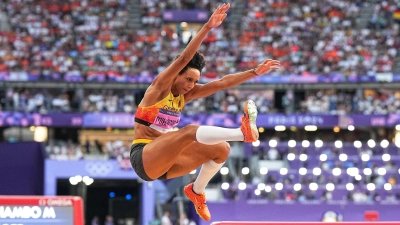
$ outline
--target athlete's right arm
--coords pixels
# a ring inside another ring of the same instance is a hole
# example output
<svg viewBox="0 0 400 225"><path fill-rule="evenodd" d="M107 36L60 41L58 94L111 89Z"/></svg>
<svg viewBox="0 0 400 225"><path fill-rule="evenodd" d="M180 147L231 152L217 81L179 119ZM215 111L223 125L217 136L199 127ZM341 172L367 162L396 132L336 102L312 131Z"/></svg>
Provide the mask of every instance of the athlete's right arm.
<svg viewBox="0 0 400 225"><path fill-rule="evenodd" d="M224 4L218 7L210 17L208 21L189 43L177 59L173 61L171 65L170 65L154 79L152 85L157 87L158 90L165 88L170 88L174 79L178 74L187 64L192 58L200 46L203 40L211 29L220 25L223 21L227 15L226 12L230 7L230 4Z"/></svg>

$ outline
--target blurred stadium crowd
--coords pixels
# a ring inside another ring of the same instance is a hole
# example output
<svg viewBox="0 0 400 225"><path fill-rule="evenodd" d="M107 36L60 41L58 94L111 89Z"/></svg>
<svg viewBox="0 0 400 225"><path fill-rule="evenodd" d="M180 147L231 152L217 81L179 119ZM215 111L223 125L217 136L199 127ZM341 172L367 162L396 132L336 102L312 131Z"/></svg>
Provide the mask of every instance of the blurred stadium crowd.
<svg viewBox="0 0 400 225"><path fill-rule="evenodd" d="M79 75L90 81L91 75L102 76L109 78L123 74L131 76L140 76L155 75L166 67L185 44L180 37L181 29L174 30L167 26L161 27L163 9L186 8L210 9L218 5L220 1L165 1L158 0L142 1L142 23L148 25L144 28L137 30L128 29L128 13L126 0L109 0L105 1L91 0L80 1L72 0L62 2L54 1L31 0L27 1L13 0L3 3L3 11L8 15L12 29L1 33L0 72L27 73L36 75L45 80L56 80L68 75ZM378 1L373 5L361 0L331 0L321 1L303 0L271 1L252 0L246 2L240 30L226 29L222 26L209 34L200 50L206 57L208 63L204 71L205 76L219 76L249 69L255 66L266 58L273 58L282 61L282 74L324 74L341 73L347 75L366 75L378 72L391 72L400 42L399 24L392 22L392 14L397 8L398 0ZM373 8L373 13L366 28L358 29L357 21L365 7Z"/></svg>

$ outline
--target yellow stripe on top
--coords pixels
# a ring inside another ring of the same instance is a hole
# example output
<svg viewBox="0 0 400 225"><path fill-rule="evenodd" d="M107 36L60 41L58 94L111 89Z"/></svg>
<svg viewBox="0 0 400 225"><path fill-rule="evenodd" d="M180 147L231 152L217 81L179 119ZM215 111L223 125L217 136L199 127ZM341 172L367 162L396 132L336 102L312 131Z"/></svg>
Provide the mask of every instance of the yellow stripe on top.
<svg viewBox="0 0 400 225"><path fill-rule="evenodd" d="M142 143L147 144L153 141L154 140L148 139L136 139L134 140L133 140L132 144L137 144Z"/></svg>
<svg viewBox="0 0 400 225"><path fill-rule="evenodd" d="M144 107L145 106L138 106L135 116L135 118L142 120L151 124L153 124L161 109L173 112L180 113L182 110L185 104L184 96L185 95L181 94L175 98L171 92L166 96L166 97L153 105Z"/></svg>

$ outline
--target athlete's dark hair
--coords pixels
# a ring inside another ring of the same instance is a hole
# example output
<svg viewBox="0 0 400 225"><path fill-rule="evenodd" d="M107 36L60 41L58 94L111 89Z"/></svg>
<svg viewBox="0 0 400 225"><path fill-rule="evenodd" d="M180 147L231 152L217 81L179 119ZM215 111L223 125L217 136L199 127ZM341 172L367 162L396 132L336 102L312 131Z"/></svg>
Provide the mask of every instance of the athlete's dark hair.
<svg viewBox="0 0 400 225"><path fill-rule="evenodd" d="M180 74L184 73L188 68L193 68L199 70L201 72L205 65L206 64L205 59L203 54L199 52L196 52L193 57L189 62L179 73ZM179 55L178 54L175 58L175 60L179 57L181 56Z"/></svg>

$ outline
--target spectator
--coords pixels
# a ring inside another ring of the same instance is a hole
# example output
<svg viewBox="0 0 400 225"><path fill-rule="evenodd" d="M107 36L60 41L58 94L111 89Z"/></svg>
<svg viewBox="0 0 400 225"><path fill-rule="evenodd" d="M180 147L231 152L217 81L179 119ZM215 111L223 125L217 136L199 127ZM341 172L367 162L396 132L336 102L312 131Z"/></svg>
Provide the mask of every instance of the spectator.
<svg viewBox="0 0 400 225"><path fill-rule="evenodd" d="M366 193L360 190L356 190L353 194L352 197L353 201L357 203L360 203L367 202L368 199L366 194L364 194Z"/></svg>
<svg viewBox="0 0 400 225"><path fill-rule="evenodd" d="M107 215L105 219L104 225L115 225L114 220L114 219L111 215Z"/></svg>
<svg viewBox="0 0 400 225"><path fill-rule="evenodd" d="M172 223L170 217L170 213L169 211L165 211L162 217L161 221L161 225L172 225Z"/></svg>

